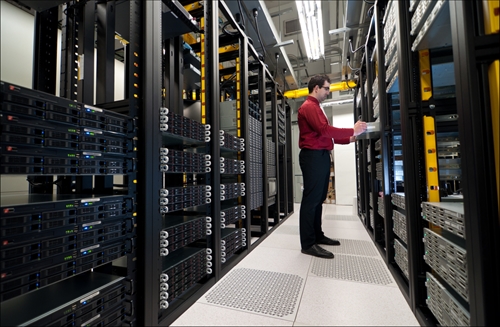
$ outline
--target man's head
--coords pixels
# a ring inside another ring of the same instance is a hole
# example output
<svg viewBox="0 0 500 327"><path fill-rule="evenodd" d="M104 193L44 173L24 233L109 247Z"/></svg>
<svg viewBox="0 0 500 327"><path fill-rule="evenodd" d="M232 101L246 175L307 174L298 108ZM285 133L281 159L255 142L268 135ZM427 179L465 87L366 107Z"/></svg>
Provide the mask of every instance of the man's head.
<svg viewBox="0 0 500 327"><path fill-rule="evenodd" d="M330 80L328 76L323 74L319 74L321 75L316 75L311 78L308 84L309 95L315 97L320 103L326 99L330 92Z"/></svg>

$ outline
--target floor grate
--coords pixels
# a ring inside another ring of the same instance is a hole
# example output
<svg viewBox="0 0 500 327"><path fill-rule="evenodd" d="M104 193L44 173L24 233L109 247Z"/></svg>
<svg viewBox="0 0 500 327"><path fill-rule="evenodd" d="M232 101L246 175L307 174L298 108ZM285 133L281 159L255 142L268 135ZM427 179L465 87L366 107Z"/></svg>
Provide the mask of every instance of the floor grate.
<svg viewBox="0 0 500 327"><path fill-rule="evenodd" d="M327 260L314 257L312 266L311 273L320 277L324 277L359 282L384 285L391 284L393 282L383 262L378 259L367 257L336 254L334 260Z"/></svg>
<svg viewBox="0 0 500 327"><path fill-rule="evenodd" d="M335 220L352 221L357 221L361 220L356 216L350 215L326 215L325 214L324 219L329 220Z"/></svg>
<svg viewBox="0 0 500 327"><path fill-rule="evenodd" d="M209 303L273 316L282 317L293 314L296 307L300 290L303 282L303 278L297 275L268 271L244 268L230 270L227 276L206 295L206 299Z"/></svg>
<svg viewBox="0 0 500 327"><path fill-rule="evenodd" d="M338 246L330 246L320 245L332 253L367 256L378 256L378 252L372 242L368 241L355 240L347 239L338 239L342 245Z"/></svg>

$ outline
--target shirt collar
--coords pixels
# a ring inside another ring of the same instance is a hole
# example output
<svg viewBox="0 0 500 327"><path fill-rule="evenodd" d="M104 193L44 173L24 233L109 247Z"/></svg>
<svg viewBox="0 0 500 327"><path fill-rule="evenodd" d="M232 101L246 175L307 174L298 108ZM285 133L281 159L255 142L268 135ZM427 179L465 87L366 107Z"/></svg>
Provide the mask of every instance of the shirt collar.
<svg viewBox="0 0 500 327"><path fill-rule="evenodd" d="M319 105L320 104L318 100L318 99L315 98L315 97L308 95L307 100L309 100L315 102Z"/></svg>

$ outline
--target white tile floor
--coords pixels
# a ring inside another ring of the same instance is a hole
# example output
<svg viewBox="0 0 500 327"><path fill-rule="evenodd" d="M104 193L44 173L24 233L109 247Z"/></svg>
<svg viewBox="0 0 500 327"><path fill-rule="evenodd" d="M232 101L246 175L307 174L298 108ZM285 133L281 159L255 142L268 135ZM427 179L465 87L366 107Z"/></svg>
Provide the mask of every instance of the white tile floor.
<svg viewBox="0 0 500 327"><path fill-rule="evenodd" d="M205 294L171 325L174 326L344 326L351 325L388 326L392 325L407 326L420 326L387 268L383 264L391 283L384 285L318 276L310 271L315 260L329 260L315 258L301 253L298 232L299 205L297 204L292 215ZM281 317L210 303L207 299L207 295L222 283L230 275L240 268L252 269L252 271L267 271L300 276L302 281L297 300L291 304L292 312ZM368 241L376 252L376 260L383 262L364 227L359 220L343 220L323 219L323 230L327 236L340 239ZM352 206L343 206L331 204L324 204L323 216L332 215L352 215ZM326 249L336 252L335 247L325 246ZM337 257L332 260L341 260Z"/></svg>

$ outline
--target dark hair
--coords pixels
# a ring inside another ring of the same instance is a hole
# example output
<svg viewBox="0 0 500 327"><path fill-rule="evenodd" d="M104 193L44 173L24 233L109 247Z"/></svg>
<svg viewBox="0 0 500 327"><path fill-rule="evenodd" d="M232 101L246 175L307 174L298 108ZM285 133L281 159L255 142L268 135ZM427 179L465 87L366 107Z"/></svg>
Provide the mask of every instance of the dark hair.
<svg viewBox="0 0 500 327"><path fill-rule="evenodd" d="M320 87L320 88L323 87L324 82L326 81L330 84L330 80L328 76L324 74L320 74L318 75L314 75L310 80L308 84L309 95L313 90L316 85Z"/></svg>

